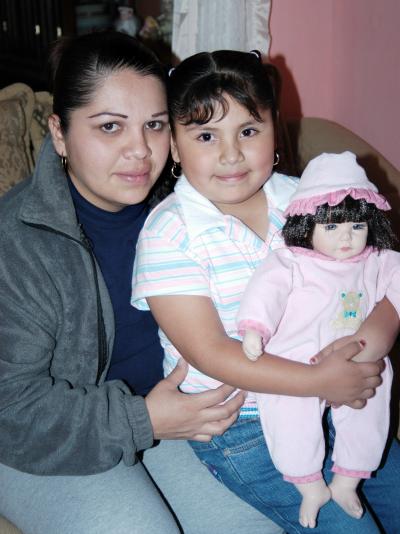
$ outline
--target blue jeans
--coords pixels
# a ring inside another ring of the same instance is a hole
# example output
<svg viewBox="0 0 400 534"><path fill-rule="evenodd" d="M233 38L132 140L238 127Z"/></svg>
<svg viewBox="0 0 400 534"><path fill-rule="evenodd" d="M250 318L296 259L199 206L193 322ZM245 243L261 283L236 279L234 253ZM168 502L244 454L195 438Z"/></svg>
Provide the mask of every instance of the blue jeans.
<svg viewBox="0 0 400 534"><path fill-rule="evenodd" d="M274 467L267 448L260 423L258 418L250 419L240 418L237 422L221 436L215 438L209 443L189 442L196 454L215 477L232 491L282 527L289 534L310 533L310 529L303 528L298 521L299 507L302 499L294 485L283 480L282 475ZM383 464L374 477L363 482L361 490L361 496L366 510L361 519L350 518L335 502L331 501L321 508L313 534L400 534L400 446L396 439L392 440L384 457ZM327 483L332 479L330 448L324 468L324 476ZM334 440L334 430L329 426L329 443Z"/></svg>

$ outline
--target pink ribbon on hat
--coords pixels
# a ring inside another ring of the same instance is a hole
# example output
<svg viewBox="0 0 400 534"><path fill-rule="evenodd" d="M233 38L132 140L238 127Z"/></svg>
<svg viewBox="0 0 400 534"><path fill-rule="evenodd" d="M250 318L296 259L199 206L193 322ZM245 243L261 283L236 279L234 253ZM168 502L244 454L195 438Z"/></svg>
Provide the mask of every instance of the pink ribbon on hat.
<svg viewBox="0 0 400 534"><path fill-rule="evenodd" d="M368 178L364 170L357 162L356 155L349 150L340 154L332 153L323 153L311 160L307 165L301 177L299 185L284 213L285 216L315 214L317 207L327 203L331 206L339 204L346 196L350 196L356 200L364 199L369 203L375 204L379 210L391 210L390 205L383 195L379 194L377 187Z"/></svg>
<svg viewBox="0 0 400 534"><path fill-rule="evenodd" d="M392 208L384 196L371 190L363 189L352 189L345 189L315 196L314 197L298 199L290 203L284 213L285 217L297 215L315 214L318 207L326 203L330 206L335 206L341 202L346 196L350 196L356 200L364 199L369 203L375 204L378 209L387 211Z"/></svg>

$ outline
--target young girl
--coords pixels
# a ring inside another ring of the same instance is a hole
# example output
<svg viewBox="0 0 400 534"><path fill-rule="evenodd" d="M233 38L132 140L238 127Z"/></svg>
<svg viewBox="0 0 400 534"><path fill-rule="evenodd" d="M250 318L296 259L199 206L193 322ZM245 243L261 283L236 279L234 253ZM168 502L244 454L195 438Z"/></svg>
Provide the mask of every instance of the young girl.
<svg viewBox="0 0 400 534"><path fill-rule="evenodd" d="M132 302L139 308L150 308L161 328L160 334L165 353L164 371L168 374L183 353L191 366L187 378L180 388L187 392L215 388L221 381L245 390L301 396L319 396L334 402L360 406L356 399L370 397L373 392L367 388L377 382L370 377L373 363L355 363L350 359L361 349L354 343L328 357L319 364L312 366L269 355L253 363L244 358L236 327L236 317L243 291L252 273L269 251L283 244L275 232L283 226L283 212L297 185L296 179L273 172L275 141L276 102L270 77L257 56L251 53L220 51L198 54L182 62L171 74L169 92L173 160L184 170L172 194L149 215L137 246ZM249 393L239 418L229 431L210 441L200 436L192 446L214 475L236 493L282 526L288 532L302 532L298 522L299 494L283 481L269 460L254 395ZM398 500L397 481L391 479L393 471L400 475L399 449L395 444L389 456L399 467L382 471L383 489L377 480L371 501L390 531ZM319 532L336 534L352 528L354 533L378 533L377 526L368 513L359 522L341 513L332 505L326 505L320 512ZM386 300L379 309L388 319L385 325L393 324L395 312ZM390 504L391 511L387 513L384 491L391 493ZM362 326L361 335L368 341L368 332ZM400 529L400 516L394 529ZM398 325L397 315L394 330Z"/></svg>
<svg viewBox="0 0 400 534"><path fill-rule="evenodd" d="M258 268L245 291L238 316L238 328L243 337L243 350L251 360L261 355L263 344L268 351L308 363L309 354L338 338L355 332L377 302L386 295L400 312L400 254L390 250L396 239L382 210L391 208L369 180L351 152L339 154L322 154L310 162L303 173L299 186L286 211L289 216L282 231L288 249L275 250ZM362 514L362 506L355 491L361 479L369 478L379 466L388 435L390 394L392 374L388 358L382 384L363 410L352 410L345 406L332 411L332 417L336 430L334 476L328 489L322 477L321 469L325 452L325 446L321 420L326 404L315 398L298 398L259 394L257 398L260 416L269 450L275 465L284 475L285 480L293 482L303 497L299 521L305 526L314 526L318 510L331 497L348 513L358 519ZM375 357L367 353L361 358Z"/></svg>

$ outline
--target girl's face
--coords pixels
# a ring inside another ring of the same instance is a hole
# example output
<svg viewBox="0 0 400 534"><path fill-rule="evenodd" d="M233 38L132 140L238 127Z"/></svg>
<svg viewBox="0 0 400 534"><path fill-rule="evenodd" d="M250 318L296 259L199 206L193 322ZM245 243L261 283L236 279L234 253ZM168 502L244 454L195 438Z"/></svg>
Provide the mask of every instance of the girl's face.
<svg viewBox="0 0 400 534"><path fill-rule="evenodd" d="M68 132L64 135L60 128L58 117L54 115L50 118L49 124L57 153L67 157L69 174L73 183L82 196L96 206L108 211L118 211L126 206L138 203L144 199L162 171L167 158L170 142L170 134L165 91L161 82L155 76L142 76L129 68L110 75L96 92L90 103L71 112Z"/></svg>
<svg viewBox="0 0 400 534"><path fill-rule="evenodd" d="M216 106L214 117L206 124L200 125L194 123L188 125L176 124L174 138L170 144L174 161L180 162L184 174L192 186L224 212L229 212L229 205L242 203L252 198L270 177L273 165L275 140L273 122L270 110L259 110L262 121L258 122L247 109L225 94L230 109L221 120L222 112L221 107Z"/></svg>
<svg viewBox="0 0 400 534"><path fill-rule="evenodd" d="M336 259L341 260L350 258L362 252L366 246L368 233L368 226L366 222L346 222L344 223L338 223L316 224L313 234L312 243L314 249L323 254Z"/></svg>

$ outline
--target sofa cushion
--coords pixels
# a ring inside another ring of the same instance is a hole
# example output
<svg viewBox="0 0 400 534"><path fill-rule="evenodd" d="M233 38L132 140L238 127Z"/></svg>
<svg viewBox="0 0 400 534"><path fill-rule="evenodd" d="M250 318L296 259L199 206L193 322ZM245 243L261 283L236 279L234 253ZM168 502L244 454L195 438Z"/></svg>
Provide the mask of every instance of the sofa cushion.
<svg viewBox="0 0 400 534"><path fill-rule="evenodd" d="M30 134L29 130L33 112L34 96L33 91L26 85L21 83L17 83L0 90L0 195L4 193L11 187L30 174L33 167L33 163L30 148Z"/></svg>

